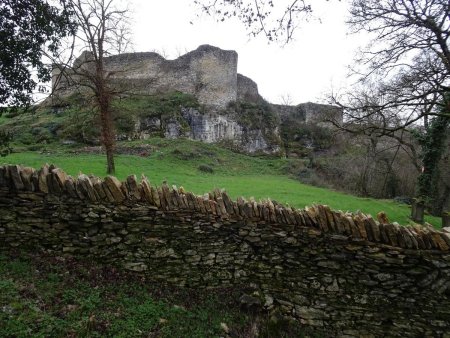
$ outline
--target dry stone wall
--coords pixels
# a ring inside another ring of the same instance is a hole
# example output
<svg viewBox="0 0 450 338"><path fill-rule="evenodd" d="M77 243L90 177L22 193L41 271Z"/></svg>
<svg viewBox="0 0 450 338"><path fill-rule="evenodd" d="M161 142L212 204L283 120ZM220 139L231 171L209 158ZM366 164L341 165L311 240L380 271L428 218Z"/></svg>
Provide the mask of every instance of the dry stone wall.
<svg viewBox="0 0 450 338"><path fill-rule="evenodd" d="M145 273L155 279L192 287L211 287L229 285L253 286L255 293L246 297L267 310L280 312L285 316L295 319L327 336L340 337L405 337L450 337L450 234L427 228L383 224L367 215L344 213L319 205L300 210L280 205L269 200L260 202L238 198L235 202L223 191L217 190L199 197L181 188L151 185L144 176L139 183L134 175L122 182L108 175L104 180L82 174L73 178L54 166L45 166L39 170L14 165L0 167L0 246L6 248L37 249L66 254L91 257L103 262L119 265L139 273Z"/></svg>

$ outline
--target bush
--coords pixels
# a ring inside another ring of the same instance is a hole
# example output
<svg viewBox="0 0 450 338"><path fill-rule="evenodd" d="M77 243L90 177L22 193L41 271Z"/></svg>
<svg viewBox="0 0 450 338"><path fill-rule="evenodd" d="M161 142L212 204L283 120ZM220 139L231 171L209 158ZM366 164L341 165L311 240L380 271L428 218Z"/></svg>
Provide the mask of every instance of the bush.
<svg viewBox="0 0 450 338"><path fill-rule="evenodd" d="M308 149L321 150L326 150L333 146L335 139L332 129L314 124L308 124L291 119L283 122L281 126L281 134L283 143L289 152L297 153L299 155L307 153Z"/></svg>
<svg viewBox="0 0 450 338"><path fill-rule="evenodd" d="M80 112L77 114L75 114L66 120L62 129L61 137L65 139L73 140L82 143L86 143L91 144L95 143L94 141L99 139L100 134L97 121L93 114L88 112Z"/></svg>
<svg viewBox="0 0 450 338"><path fill-rule="evenodd" d="M122 116L117 116L114 120L117 131L120 132L128 134L134 132L135 128L135 122L133 118L131 116L127 115L120 115Z"/></svg>
<svg viewBox="0 0 450 338"><path fill-rule="evenodd" d="M37 141L36 140L35 136L28 132L23 132L16 136L16 140L17 142L22 144L29 145L33 144Z"/></svg>
<svg viewBox="0 0 450 338"><path fill-rule="evenodd" d="M198 167L199 172L200 171L206 173L213 173L214 171L212 167L207 165L205 165L203 164Z"/></svg>
<svg viewBox="0 0 450 338"><path fill-rule="evenodd" d="M44 149L44 146L39 144L33 144L26 147L26 149L30 151L38 151Z"/></svg>
<svg viewBox="0 0 450 338"><path fill-rule="evenodd" d="M35 127L31 129L31 133L34 137L34 142L37 143L46 143L50 142L53 136L50 130L46 128L40 127Z"/></svg>
<svg viewBox="0 0 450 338"><path fill-rule="evenodd" d="M3 157L7 156L8 155L12 152L12 148L10 147L10 143L12 140L12 135L10 132L4 131L0 131L0 156Z"/></svg>

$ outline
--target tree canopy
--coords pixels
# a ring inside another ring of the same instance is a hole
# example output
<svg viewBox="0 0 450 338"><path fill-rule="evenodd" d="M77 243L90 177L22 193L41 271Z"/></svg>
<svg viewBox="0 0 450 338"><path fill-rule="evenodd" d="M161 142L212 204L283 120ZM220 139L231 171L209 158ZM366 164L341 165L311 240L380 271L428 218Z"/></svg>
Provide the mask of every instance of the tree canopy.
<svg viewBox="0 0 450 338"><path fill-rule="evenodd" d="M0 0L0 40L2 44L0 51L0 105L29 105L32 100L32 93L37 84L37 80L49 81L51 77L51 67L43 62L43 54L48 53L55 55L59 50L61 38L69 35L73 35L76 28L75 23L71 20L72 12L71 7L66 4L65 0L60 0L60 6L53 6L44 0Z"/></svg>

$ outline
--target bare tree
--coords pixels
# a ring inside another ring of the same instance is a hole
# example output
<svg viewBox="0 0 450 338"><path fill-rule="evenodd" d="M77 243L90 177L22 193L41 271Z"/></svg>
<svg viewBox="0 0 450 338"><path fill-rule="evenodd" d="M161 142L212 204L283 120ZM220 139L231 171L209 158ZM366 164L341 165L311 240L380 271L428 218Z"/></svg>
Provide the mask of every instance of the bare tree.
<svg viewBox="0 0 450 338"><path fill-rule="evenodd" d="M331 94L331 102L342 107L344 112L344 121L334 121L335 125L344 130L373 137L390 137L398 142L398 146L404 148L411 157L421 177L432 177L422 172L432 170L421 162L417 141L412 138L417 128L422 128L427 132L430 121L437 117L450 119L450 101L445 99L450 93L450 52L449 47L450 25L450 3L446 0L352 0L348 23L355 33L364 32L373 38L370 43L360 51L352 70L358 81L350 91L340 95ZM431 180L424 185L432 185ZM424 184L419 179L419 186Z"/></svg>
<svg viewBox="0 0 450 338"><path fill-rule="evenodd" d="M78 31L71 49L70 56L63 62L58 62L61 77L66 81L68 86L80 86L87 89L87 94L92 94L95 110L99 115L101 134L101 142L105 149L107 160L107 173L112 175L115 171L114 155L115 139L115 132L112 113L112 99L121 93L121 89L113 79L115 72L107 69L106 64L106 57L112 54L122 52L129 47L129 33L127 17L127 9L120 9L116 7L113 0L71 0L78 27ZM84 51L80 57L73 61L74 47L80 43Z"/></svg>
<svg viewBox="0 0 450 338"><path fill-rule="evenodd" d="M282 94L279 99L280 99L281 104L284 105L289 106L293 105L293 100L291 95L289 94L291 93L284 93L286 94Z"/></svg>
<svg viewBox="0 0 450 338"><path fill-rule="evenodd" d="M366 116L363 112L380 115L381 119L390 120L393 115L403 122L394 126L384 126L393 133L397 130L412 125L422 119L436 115L435 105L443 101L444 94L450 90L450 54L448 41L450 33L450 3L446 0L352 0L348 23L354 33L367 32L372 36L372 40L356 59L356 65L353 69L355 75L360 75L359 82L362 88L370 87L371 95L383 98L378 103L367 106L367 102L358 102L357 95L358 91L351 87L351 92L340 96L332 95L333 102L342 106L347 114L347 121L360 120ZM312 14L312 5L306 1L292 0L281 1L263 0L194 0L206 14L215 15L220 22L235 16L244 23L253 35L264 34L270 41L282 38L287 42L291 40L296 29L301 21Z"/></svg>
<svg viewBox="0 0 450 338"><path fill-rule="evenodd" d="M358 79L361 90L351 89L351 92L340 96L332 95L331 100L345 109L347 123L363 121L371 115L378 115L377 119L389 121L396 116L397 123L393 124L381 123L383 134L394 134L399 130L413 125L422 119L426 126L429 117L442 114L443 109L436 109L436 105L440 105L445 102L444 97L450 90L450 54L449 47L450 25L450 3L446 0L353 0L350 11L351 15L348 23L354 32L365 32L372 36L372 40L365 49L361 50L353 70ZM370 88L371 96L378 98L377 102L366 102L363 88ZM450 111L449 106L443 111Z"/></svg>

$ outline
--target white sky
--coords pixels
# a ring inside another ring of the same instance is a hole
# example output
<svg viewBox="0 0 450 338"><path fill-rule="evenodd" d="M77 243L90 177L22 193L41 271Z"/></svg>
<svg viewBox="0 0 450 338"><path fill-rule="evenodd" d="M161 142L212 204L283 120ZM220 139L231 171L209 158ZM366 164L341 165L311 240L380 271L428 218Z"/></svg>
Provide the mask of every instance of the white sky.
<svg viewBox="0 0 450 338"><path fill-rule="evenodd" d="M161 51L167 57L172 59L203 44L209 44L224 49L236 50L239 56L238 63L238 72L253 79L258 85L260 94L272 103L280 103L283 97L289 96L293 104L310 101L315 102L324 102L324 93L343 87L346 82L347 67L351 62L361 39L347 33L347 28L344 23L347 13L347 1L336 1L316 0L312 1L314 13L322 21L314 20L303 23L295 34L295 40L284 47L279 44L269 44L263 35L257 38L249 37L245 28L237 19L218 23L213 18L201 13L191 0L131 0L134 52Z"/></svg>

